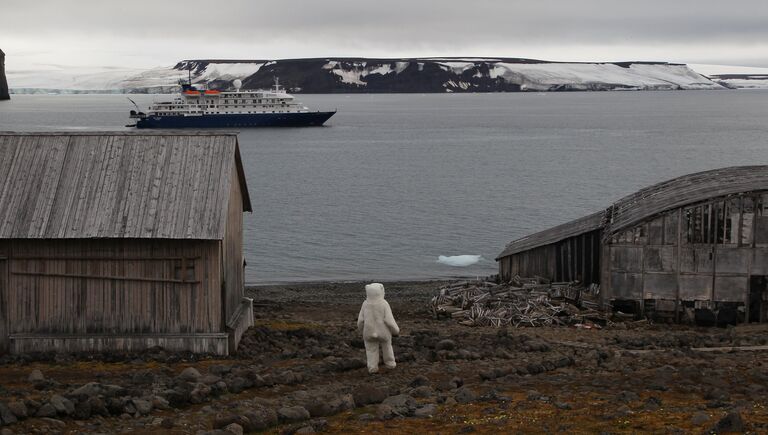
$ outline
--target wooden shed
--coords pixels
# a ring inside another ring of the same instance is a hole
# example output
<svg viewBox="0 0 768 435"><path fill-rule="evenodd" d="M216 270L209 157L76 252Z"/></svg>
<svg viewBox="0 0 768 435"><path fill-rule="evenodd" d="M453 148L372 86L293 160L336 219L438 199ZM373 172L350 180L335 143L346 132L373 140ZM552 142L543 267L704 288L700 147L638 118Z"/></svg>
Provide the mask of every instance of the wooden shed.
<svg viewBox="0 0 768 435"><path fill-rule="evenodd" d="M577 281L600 284L602 300L624 307L634 307L640 312L649 311L694 315L697 310L708 310L717 316L744 321L768 321L768 166L743 166L708 171L682 176L641 190L618 201L606 209L586 217L513 241L498 257L500 278L508 280L515 276L540 276L556 281Z"/></svg>
<svg viewBox="0 0 768 435"><path fill-rule="evenodd" d="M227 354L234 351L244 330L253 324L252 301L244 297L242 214L251 210L236 134L167 131L159 133L97 132L89 133L0 133L0 352L20 353L38 351L132 351L158 346L168 349Z"/></svg>

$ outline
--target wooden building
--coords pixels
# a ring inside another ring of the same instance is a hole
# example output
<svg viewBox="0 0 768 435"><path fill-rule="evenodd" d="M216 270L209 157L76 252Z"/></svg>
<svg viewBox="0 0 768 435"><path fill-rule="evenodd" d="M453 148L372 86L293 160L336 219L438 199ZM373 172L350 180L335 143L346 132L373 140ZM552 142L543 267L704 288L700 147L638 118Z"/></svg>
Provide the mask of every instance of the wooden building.
<svg viewBox="0 0 768 435"><path fill-rule="evenodd" d="M555 281L578 281L600 284L602 301L627 309L665 313L696 315L699 310L705 310L720 318L765 322L768 315L768 166L745 166L706 171L676 178L641 190L618 201L606 209L586 217L511 242L497 258L501 280L507 281L514 276L539 276Z"/></svg>
<svg viewBox="0 0 768 435"><path fill-rule="evenodd" d="M244 278L242 244L242 216L251 206L235 134L174 132L156 133L99 132L89 133L0 133L0 352L136 350L157 346L167 349L226 354L234 351L244 330L253 324L252 301L244 297Z"/></svg>

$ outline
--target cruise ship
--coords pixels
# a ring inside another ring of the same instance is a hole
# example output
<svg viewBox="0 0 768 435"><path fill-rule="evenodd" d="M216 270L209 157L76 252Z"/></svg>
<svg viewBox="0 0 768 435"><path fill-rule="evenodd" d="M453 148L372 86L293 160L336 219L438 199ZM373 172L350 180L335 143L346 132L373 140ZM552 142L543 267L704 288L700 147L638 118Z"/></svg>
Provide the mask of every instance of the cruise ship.
<svg viewBox="0 0 768 435"><path fill-rule="evenodd" d="M220 128L265 127L279 126L284 127L321 126L337 111L311 111L283 90L276 78L274 88L269 90L241 90L242 83L239 79L233 82L234 90L216 90L194 85L190 82L181 84L181 95L170 101L154 102L146 113L142 112L133 100L137 110L130 110L130 118L136 120L136 124L128 126L140 128Z"/></svg>

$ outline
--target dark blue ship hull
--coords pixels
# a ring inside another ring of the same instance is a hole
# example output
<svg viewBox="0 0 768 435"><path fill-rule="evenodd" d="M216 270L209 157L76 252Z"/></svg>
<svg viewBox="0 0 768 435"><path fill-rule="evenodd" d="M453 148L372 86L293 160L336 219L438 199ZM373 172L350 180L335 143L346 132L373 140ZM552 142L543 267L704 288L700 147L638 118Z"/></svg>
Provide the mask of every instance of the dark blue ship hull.
<svg viewBox="0 0 768 435"><path fill-rule="evenodd" d="M244 114L213 114L197 116L159 116L151 115L137 120L136 128L166 128L170 129L183 128L230 128L253 127L289 127L320 126L337 112L272 113Z"/></svg>

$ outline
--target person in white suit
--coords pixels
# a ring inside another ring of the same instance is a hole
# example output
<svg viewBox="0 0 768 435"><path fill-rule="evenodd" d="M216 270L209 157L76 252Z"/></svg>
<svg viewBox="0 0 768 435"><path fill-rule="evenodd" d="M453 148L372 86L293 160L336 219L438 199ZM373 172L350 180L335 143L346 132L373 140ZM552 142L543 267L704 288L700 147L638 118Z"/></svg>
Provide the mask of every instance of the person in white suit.
<svg viewBox="0 0 768 435"><path fill-rule="evenodd" d="M367 298L363 303L358 318L358 330L362 330L367 359L367 365L369 373L378 373L380 347L385 367L392 369L397 367L392 346L392 336L399 336L399 328L393 316L390 306L384 298L384 286L379 283L372 283L365 286Z"/></svg>

